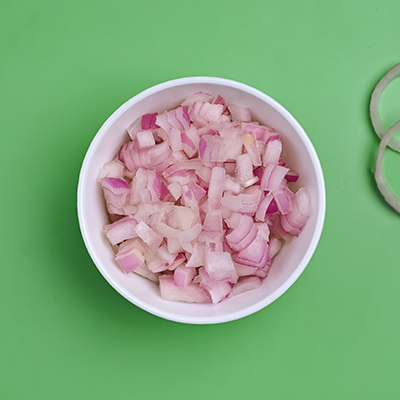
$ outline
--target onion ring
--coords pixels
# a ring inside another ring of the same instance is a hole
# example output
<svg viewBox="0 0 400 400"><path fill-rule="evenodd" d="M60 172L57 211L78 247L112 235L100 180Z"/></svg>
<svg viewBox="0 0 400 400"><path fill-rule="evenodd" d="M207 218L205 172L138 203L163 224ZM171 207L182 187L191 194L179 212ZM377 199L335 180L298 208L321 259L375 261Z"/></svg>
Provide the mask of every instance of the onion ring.
<svg viewBox="0 0 400 400"><path fill-rule="evenodd" d="M400 63L398 63L387 72L378 83L375 88L372 94L370 104L370 115L373 127L378 136L382 139L384 135L388 133L388 129L384 128L379 112L379 103L381 95L384 90L392 81L400 76ZM387 144L390 147L394 150L400 152L400 140L397 139L390 135L390 139Z"/></svg>
<svg viewBox="0 0 400 400"><path fill-rule="evenodd" d="M400 214L400 200L394 193L387 183L383 170L383 161L384 153L385 149L393 138L393 137L400 129L400 120L393 125L383 137L379 147L375 170L375 179L379 190L385 199L388 204L392 207Z"/></svg>

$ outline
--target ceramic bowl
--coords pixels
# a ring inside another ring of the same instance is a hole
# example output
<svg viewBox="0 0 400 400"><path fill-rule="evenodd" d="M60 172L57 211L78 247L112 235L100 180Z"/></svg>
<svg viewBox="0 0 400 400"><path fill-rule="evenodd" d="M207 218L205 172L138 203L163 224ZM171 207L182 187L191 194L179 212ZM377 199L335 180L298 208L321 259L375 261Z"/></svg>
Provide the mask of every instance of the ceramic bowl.
<svg viewBox="0 0 400 400"><path fill-rule="evenodd" d="M87 249L95 265L112 287L133 304L159 317L177 322L193 324L214 324L240 319L263 309L284 294L303 272L317 247L323 228L326 206L324 177L318 156L309 138L299 123L285 108L263 92L240 82L214 77L188 77L165 82L152 87L138 94L119 107L106 121L94 137L84 159L80 172L78 188L78 214L81 231ZM143 114L163 111L177 107L187 96L198 91L219 94L230 104L242 105L251 108L253 118L263 124L274 128L281 133L283 144L283 157L290 166L299 173L300 177L294 188L303 186L307 186L311 195L312 215L301 234L285 245L275 259L268 275L260 288L224 300L217 304L192 304L166 301L161 298L158 285L134 273L126 274L116 264L113 251L103 231L103 227L108 223L107 215L102 191L96 179L99 171L104 164L112 159L122 144L127 141L126 130L130 123Z"/></svg>

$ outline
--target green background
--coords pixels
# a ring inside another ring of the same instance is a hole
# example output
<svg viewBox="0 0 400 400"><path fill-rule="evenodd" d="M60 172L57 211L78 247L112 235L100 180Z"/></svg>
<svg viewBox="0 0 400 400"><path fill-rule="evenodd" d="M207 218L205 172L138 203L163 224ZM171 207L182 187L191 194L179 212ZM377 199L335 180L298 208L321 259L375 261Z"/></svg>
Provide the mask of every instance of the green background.
<svg viewBox="0 0 400 400"><path fill-rule="evenodd" d="M2 0L0 7L0 59L1 181L0 358L0 397L7 399L256 399L400 399L399 374L400 216L387 206L376 188L372 173L379 143L369 120L369 97L380 78L400 60L399 20L400 4L397 0L180 1ZM303 126L315 146L325 174L327 194L327 212L323 234L315 254L301 277L284 295L268 307L241 320L218 325L202 326L185 325L160 319L130 304L105 281L91 260L82 241L77 220L76 195L79 170L89 144L106 118L125 101L148 87L167 80L199 74L233 79L255 87L284 105ZM381 105L382 115L388 125L400 119L400 82L394 82L384 93ZM400 154L387 150L384 167L391 185L400 195L399 168Z"/></svg>

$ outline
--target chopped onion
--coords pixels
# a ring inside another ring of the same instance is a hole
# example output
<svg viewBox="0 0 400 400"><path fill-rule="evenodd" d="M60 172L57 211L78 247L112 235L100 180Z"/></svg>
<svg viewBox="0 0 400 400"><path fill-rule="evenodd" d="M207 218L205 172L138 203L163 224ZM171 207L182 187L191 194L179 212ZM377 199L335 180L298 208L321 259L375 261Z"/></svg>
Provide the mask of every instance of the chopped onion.
<svg viewBox="0 0 400 400"><path fill-rule="evenodd" d="M129 273L140 267L145 261L144 253L145 253L144 247L141 243L134 239L124 242L124 246L120 246L119 250L116 255L115 258L118 263L125 272Z"/></svg>
<svg viewBox="0 0 400 400"><path fill-rule="evenodd" d="M104 229L108 239L112 245L118 244L124 241L138 236L135 230L136 224L137 226L137 222L132 216L128 216L120 219L112 223L113 224L106 225Z"/></svg>
<svg viewBox="0 0 400 400"><path fill-rule="evenodd" d="M249 290L257 289L258 288L262 285L262 281L259 277L255 276L247 276L239 279L237 283L232 287L232 296L237 295Z"/></svg>
<svg viewBox="0 0 400 400"><path fill-rule="evenodd" d="M207 252L205 256L205 264L204 266L206 271L209 275L212 281L220 281L229 278L231 274L235 271L233 261L230 253L226 252Z"/></svg>
<svg viewBox="0 0 400 400"><path fill-rule="evenodd" d="M162 299L169 301L174 301L194 303L211 303L211 299L208 293L197 284L192 283L188 284L185 288L181 288L175 285L173 275L169 274L159 276L159 282L160 292Z"/></svg>
<svg viewBox="0 0 400 400"><path fill-rule="evenodd" d="M188 286L196 275L196 270L193 268L187 268L183 266L178 266L174 271L174 283L177 287L184 288Z"/></svg>
<svg viewBox="0 0 400 400"><path fill-rule="evenodd" d="M400 63L398 63L387 72L381 79L376 86L372 94L370 104L370 113L372 124L378 136L382 139L384 135L388 132L388 129L384 128L380 115L379 110L379 104L381 95L384 90L392 81L400 76ZM393 137L396 132L391 135L386 146L388 146L397 151L400 151L400 140Z"/></svg>
<svg viewBox="0 0 400 400"><path fill-rule="evenodd" d="M152 113L150 114L146 114L142 116L141 121L141 129L144 130L148 130L155 129L159 127L156 123L157 113Z"/></svg>
<svg viewBox="0 0 400 400"><path fill-rule="evenodd" d="M287 241L300 234L311 214L311 205L308 191L302 187L294 194L289 187L289 182L296 182L299 175L288 167L282 157L281 134L274 129L252 120L250 109L242 106L227 104L222 96L198 92L185 99L179 107L159 113L149 113L135 120L127 129L131 140L121 146L116 157L101 169L98 178L103 191L111 222L104 227L105 235L116 250L115 260L125 273L136 273L158 284L162 300L197 303L217 303L245 291L258 288L269 273L273 260L282 247L282 240Z"/></svg>
<svg viewBox="0 0 400 400"><path fill-rule="evenodd" d="M155 140L152 131L148 130L144 130L146 131L139 131L136 135L136 136L138 143L140 149L151 147L155 145Z"/></svg>

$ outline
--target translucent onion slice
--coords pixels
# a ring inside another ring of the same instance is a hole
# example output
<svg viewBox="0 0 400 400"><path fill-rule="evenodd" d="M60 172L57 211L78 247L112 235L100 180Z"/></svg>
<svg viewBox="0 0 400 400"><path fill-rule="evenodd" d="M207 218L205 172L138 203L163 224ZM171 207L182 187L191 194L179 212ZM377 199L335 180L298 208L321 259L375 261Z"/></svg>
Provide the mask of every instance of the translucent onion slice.
<svg viewBox="0 0 400 400"><path fill-rule="evenodd" d="M392 81L400 76L400 63L390 69L382 78L376 86L373 92L371 97L370 108L370 113L372 124L378 136L382 139L385 134L388 133L388 130L384 128L380 115L379 110L379 104L381 95L384 90ZM387 146L388 146L397 151L400 151L400 141L392 136L396 133L393 133L390 137Z"/></svg>
<svg viewBox="0 0 400 400"><path fill-rule="evenodd" d="M385 199L388 204L392 207L400 214L400 200L394 193L387 183L383 170L383 160L385 148L389 145L394 136L400 129L400 121L395 123L383 137L379 147L375 170L375 179L379 190Z"/></svg>

